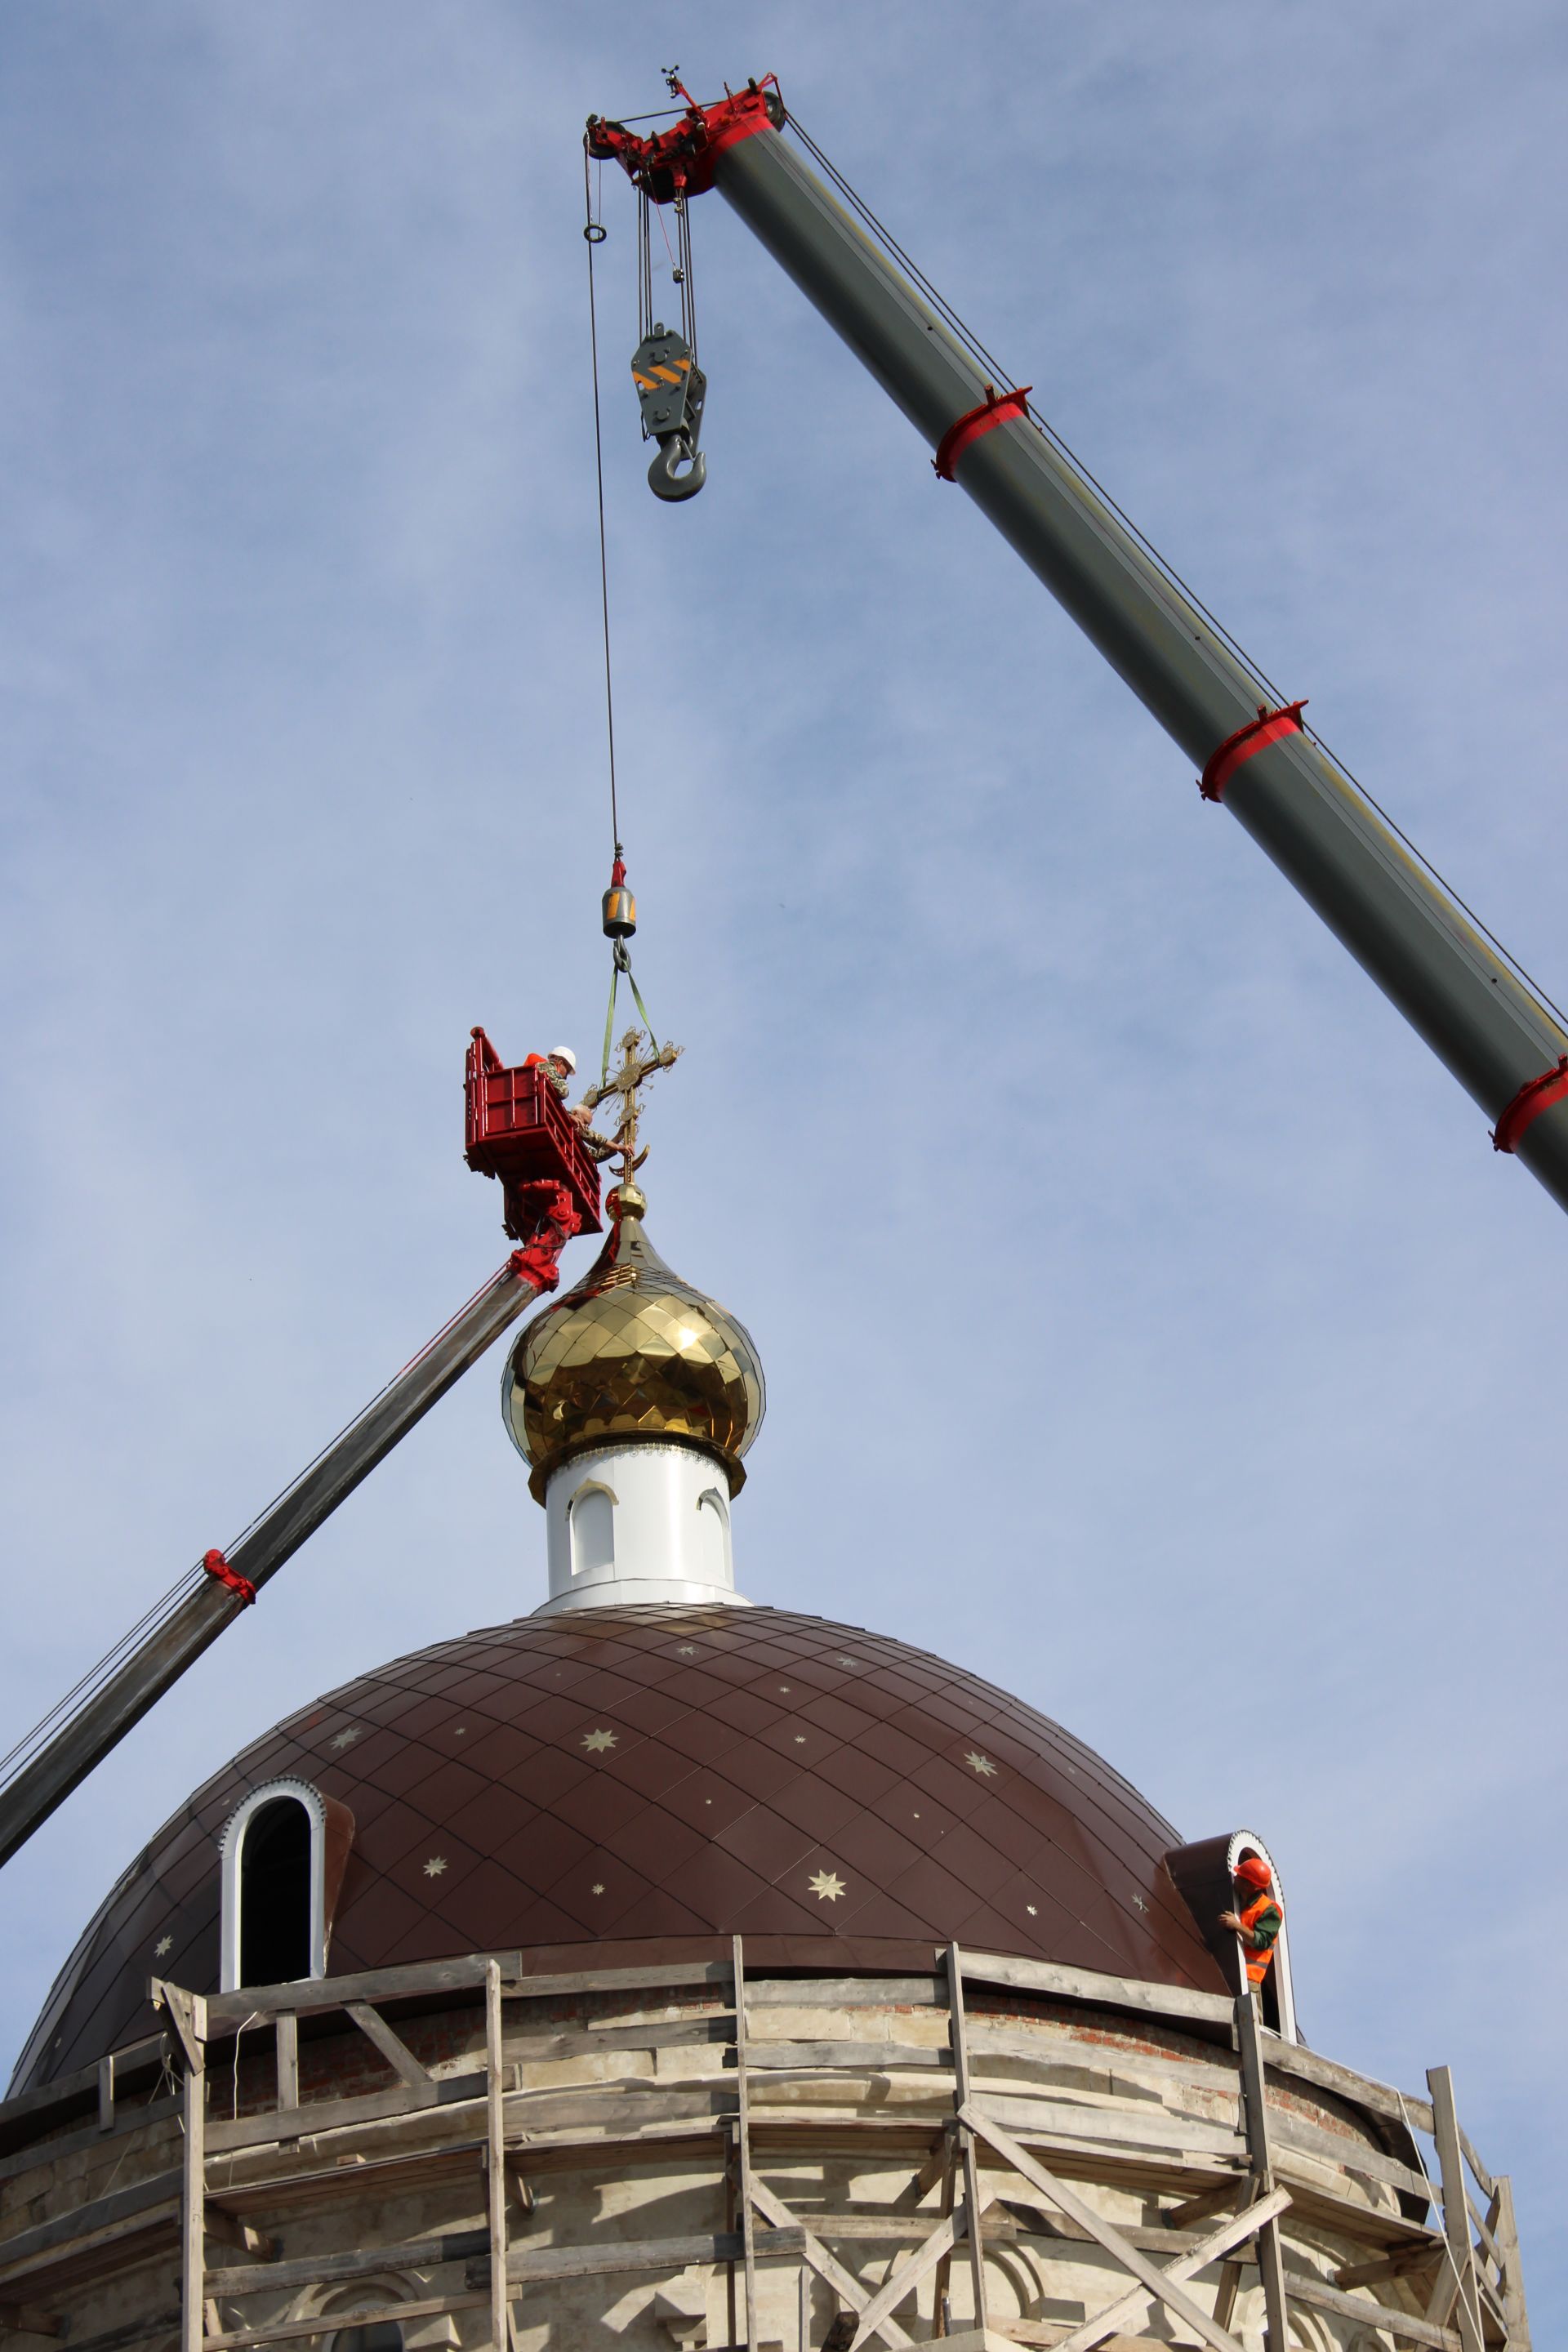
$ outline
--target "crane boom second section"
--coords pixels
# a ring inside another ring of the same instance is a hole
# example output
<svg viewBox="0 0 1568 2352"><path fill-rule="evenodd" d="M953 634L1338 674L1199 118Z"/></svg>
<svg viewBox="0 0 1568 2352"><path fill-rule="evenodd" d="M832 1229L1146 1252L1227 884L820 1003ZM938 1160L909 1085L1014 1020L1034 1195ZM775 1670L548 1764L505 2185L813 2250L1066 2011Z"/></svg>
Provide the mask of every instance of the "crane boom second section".
<svg viewBox="0 0 1568 2352"><path fill-rule="evenodd" d="M997 386L905 276L861 228L784 135L785 114L773 89L755 84L643 142L618 124L590 119L589 152L617 159L656 202L715 187L864 364L932 449L938 475L960 484L1202 773L1205 798L1222 802L1383 990L1491 1120L1498 1150L1516 1152L1561 1205L1568 1209L1568 1034L1373 810L1359 788L1302 726L1300 703L1271 709L1250 669L1029 414L1025 392Z"/></svg>
<svg viewBox="0 0 1568 2352"><path fill-rule="evenodd" d="M11 1857L245 1609L269 1580L535 1298L556 1285L559 1251L583 1221L563 1190L535 1234L253 1524L226 1556L214 1550L156 1622L126 1641L13 1755L13 1769L0 1784L0 1864Z"/></svg>

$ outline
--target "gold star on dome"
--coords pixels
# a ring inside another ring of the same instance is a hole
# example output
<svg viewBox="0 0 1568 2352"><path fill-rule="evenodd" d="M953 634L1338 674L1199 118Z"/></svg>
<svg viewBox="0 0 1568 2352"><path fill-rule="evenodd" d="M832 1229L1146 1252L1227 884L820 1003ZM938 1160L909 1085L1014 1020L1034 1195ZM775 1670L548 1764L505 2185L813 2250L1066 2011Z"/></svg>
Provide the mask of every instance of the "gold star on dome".
<svg viewBox="0 0 1568 2352"><path fill-rule="evenodd" d="M426 1860L423 1866L424 1875L433 1880L438 1877L447 1870L448 1864L445 1857L435 1855Z"/></svg>
<svg viewBox="0 0 1568 2352"><path fill-rule="evenodd" d="M605 1888L603 1883L595 1883L590 1890L595 1896L604 1895Z"/></svg>
<svg viewBox="0 0 1568 2352"><path fill-rule="evenodd" d="M970 1751L963 1760L979 1777L987 1778L994 1775L997 1768L992 1760L976 1751Z"/></svg>
<svg viewBox="0 0 1568 2352"><path fill-rule="evenodd" d="M1026 1906L1026 1912L1031 1917L1037 1916L1037 1909L1035 1905L1031 1904Z"/></svg>
<svg viewBox="0 0 1568 2352"><path fill-rule="evenodd" d="M173 1940L172 1936L165 1934L154 1946L154 1956L161 1958L166 1956L172 1948Z"/></svg>
<svg viewBox="0 0 1568 2352"><path fill-rule="evenodd" d="M809 1890L815 1893L820 1900L835 1902L847 1892L847 1884L835 1873L820 1870L808 1881Z"/></svg>
<svg viewBox="0 0 1568 2352"><path fill-rule="evenodd" d="M678 1654L683 1656L692 1656L696 1654L696 1646L692 1644L686 1644L679 1647Z"/></svg>
<svg viewBox="0 0 1568 2352"><path fill-rule="evenodd" d="M330 1744L334 1749L341 1750L344 1749L355 1742L362 1736L360 1727L356 1726L349 1726L333 1737Z"/></svg>
<svg viewBox="0 0 1568 2352"><path fill-rule="evenodd" d="M585 1750L595 1753L606 1753L616 1745L618 1736L612 1729L595 1728L584 1735L582 1744Z"/></svg>

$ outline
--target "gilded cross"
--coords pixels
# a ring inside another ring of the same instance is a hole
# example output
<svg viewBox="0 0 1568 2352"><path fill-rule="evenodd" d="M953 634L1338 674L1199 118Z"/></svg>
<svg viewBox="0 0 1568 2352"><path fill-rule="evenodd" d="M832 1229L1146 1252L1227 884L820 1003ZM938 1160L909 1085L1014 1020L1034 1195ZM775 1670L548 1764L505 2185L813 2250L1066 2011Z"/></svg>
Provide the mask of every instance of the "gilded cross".
<svg viewBox="0 0 1568 2352"><path fill-rule="evenodd" d="M619 1157L620 1162L619 1183L628 1184L647 1156L647 1147L638 1151L639 1089L657 1071L672 1066L683 1049L677 1045L656 1046L650 1034L647 1051L643 1051L643 1033L634 1027L621 1040L622 1061L603 1084L587 1090L579 1108L590 1113L607 1099L618 1104L618 1121L611 1139L587 1133L585 1139L597 1158Z"/></svg>

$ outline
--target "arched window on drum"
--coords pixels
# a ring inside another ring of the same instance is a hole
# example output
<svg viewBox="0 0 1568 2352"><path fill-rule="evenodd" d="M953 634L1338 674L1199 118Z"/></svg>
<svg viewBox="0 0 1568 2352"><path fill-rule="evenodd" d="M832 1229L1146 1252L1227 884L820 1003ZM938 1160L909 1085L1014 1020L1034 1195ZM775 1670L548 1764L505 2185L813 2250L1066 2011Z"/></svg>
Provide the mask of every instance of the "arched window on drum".
<svg viewBox="0 0 1568 2352"><path fill-rule="evenodd" d="M574 1492L568 1509L573 1576L606 1574L614 1570L616 1554L615 1513L617 1499L612 1489L599 1481L586 1481Z"/></svg>
<svg viewBox="0 0 1568 2352"><path fill-rule="evenodd" d="M1287 2040L1299 2042L1290 1949L1289 1910L1278 1869L1264 1842L1254 1832L1240 1830L1170 1850L1164 1857L1165 1868L1190 1912L1196 1934L1218 1965L1226 1987L1237 1993L1247 1985L1246 1958L1239 1936L1219 1924L1224 1914L1243 1911L1253 1898L1253 1890L1236 1885L1234 1871L1249 1854L1267 1864L1283 1919L1259 1992L1259 2011L1263 2024Z"/></svg>
<svg viewBox="0 0 1568 2352"><path fill-rule="evenodd" d="M1290 1957L1289 1916L1278 1867L1261 1839L1249 1831L1238 1831L1231 1836L1226 1855L1226 1869L1233 1881L1237 1867L1249 1856L1261 1860L1269 1872L1282 1920L1273 1948L1273 1958L1259 1989L1259 2015L1264 2025L1288 2041L1298 2041ZM1237 1937L1238 1964L1245 1982L1245 1956Z"/></svg>
<svg viewBox="0 0 1568 2352"><path fill-rule="evenodd" d="M731 1525L727 1501L715 1486L703 1490L696 1503L698 1536L694 1566L699 1581L719 1586L733 1586Z"/></svg>
<svg viewBox="0 0 1568 2352"><path fill-rule="evenodd" d="M331 1921L353 1832L353 1812L302 1780L289 1778L268 1783L251 1792L230 1818L220 1839L222 1881L221 1982L224 1990L324 1977Z"/></svg>

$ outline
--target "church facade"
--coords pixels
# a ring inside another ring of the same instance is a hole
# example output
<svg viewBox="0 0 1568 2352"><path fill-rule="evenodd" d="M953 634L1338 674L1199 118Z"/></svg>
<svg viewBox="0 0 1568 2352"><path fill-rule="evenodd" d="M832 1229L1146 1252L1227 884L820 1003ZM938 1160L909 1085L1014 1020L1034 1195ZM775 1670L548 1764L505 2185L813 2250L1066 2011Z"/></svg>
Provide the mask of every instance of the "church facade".
<svg viewBox="0 0 1568 2352"><path fill-rule="evenodd" d="M1300 2040L1287 1925L1256 1994L1225 1913L1238 1860L1274 1857L1245 1826L1187 1843L1105 1761L1026 1704L896 1638L747 1602L736 1588L731 1515L765 1404L761 1361L743 1326L658 1257L635 1183L623 1183L596 1265L526 1328L505 1368L502 1413L546 1517L550 1596L533 1614L383 1665L300 1710L214 1775L124 1873L63 1969L0 2105L0 2324L76 2352L236 2352L268 2345L399 2352L437 2346L542 2352L966 2344L1257 2346L1518 2347L1529 2342L1509 2189L1462 2133L1445 2069L1405 2092L1352 2074Z"/></svg>

